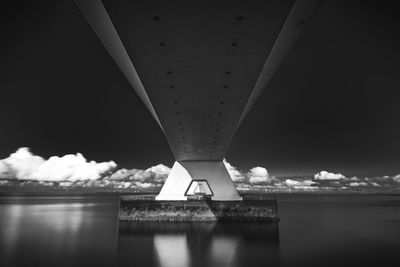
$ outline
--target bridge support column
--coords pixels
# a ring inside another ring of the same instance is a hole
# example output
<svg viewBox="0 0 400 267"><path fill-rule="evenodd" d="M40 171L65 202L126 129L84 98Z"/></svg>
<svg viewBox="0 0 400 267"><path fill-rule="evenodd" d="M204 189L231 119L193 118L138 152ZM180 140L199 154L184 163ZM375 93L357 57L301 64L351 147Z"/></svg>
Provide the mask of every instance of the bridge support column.
<svg viewBox="0 0 400 267"><path fill-rule="evenodd" d="M213 161L184 161L180 162L176 161L172 169L159 194L156 198L156 200L187 200L188 198L187 194L192 183L196 181L206 181L212 192L212 200L228 201L231 200L242 200L236 189L236 188L223 162Z"/></svg>

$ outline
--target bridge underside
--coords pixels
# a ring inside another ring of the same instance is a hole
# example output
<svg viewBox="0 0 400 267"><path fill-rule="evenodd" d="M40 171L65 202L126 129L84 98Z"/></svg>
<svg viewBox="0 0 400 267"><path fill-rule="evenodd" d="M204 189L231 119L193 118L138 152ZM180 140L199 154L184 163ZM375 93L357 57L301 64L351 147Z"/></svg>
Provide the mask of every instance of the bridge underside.
<svg viewBox="0 0 400 267"><path fill-rule="evenodd" d="M212 198L216 200L240 199L222 161L226 154L234 135L242 120L261 92L267 85L273 74L319 5L320 0L263 0L253 1L241 0L197 1L175 0L171 1L153 0L146 1L98 0L75 0L77 5L106 48L162 129L177 161L158 199L186 199L185 192L191 180L207 180L214 193Z"/></svg>

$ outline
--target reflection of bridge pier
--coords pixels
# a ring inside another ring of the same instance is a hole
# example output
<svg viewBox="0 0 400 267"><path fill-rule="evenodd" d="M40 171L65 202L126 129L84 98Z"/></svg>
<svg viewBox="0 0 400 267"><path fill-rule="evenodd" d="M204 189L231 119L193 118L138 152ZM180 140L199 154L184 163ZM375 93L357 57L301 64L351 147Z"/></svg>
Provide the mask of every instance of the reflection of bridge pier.
<svg viewBox="0 0 400 267"><path fill-rule="evenodd" d="M191 267L204 266L263 266L267 264L271 266L277 266L280 260L279 237L279 228L278 223L195 223L177 223L171 224L147 223L131 223L121 222L119 228L118 253L118 260L122 263L130 263L133 259L138 266L152 266L167 267L172 266L176 267L183 266ZM256 257L258 262L253 262Z"/></svg>

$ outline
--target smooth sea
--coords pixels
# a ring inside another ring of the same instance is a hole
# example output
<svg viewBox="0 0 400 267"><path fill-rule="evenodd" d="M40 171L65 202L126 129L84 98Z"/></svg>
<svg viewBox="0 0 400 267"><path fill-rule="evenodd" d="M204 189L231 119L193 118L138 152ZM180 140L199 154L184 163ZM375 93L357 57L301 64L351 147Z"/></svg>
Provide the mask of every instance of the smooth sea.
<svg viewBox="0 0 400 267"><path fill-rule="evenodd" d="M115 195L65 196L0 195L0 267L13 266L121 266L168 267L201 266L308 266L400 266L400 195L339 195L288 194L278 195L279 223L118 223L119 196Z"/></svg>

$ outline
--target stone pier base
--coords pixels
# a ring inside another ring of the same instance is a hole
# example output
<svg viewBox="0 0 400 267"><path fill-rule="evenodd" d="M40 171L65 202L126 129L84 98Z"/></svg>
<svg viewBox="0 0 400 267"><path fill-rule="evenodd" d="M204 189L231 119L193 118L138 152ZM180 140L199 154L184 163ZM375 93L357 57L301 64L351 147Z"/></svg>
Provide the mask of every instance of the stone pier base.
<svg viewBox="0 0 400 267"><path fill-rule="evenodd" d="M266 222L279 221L276 198L257 200L227 201L158 201L151 199L139 199L134 196L121 196L119 215L119 220L124 221L143 221L180 222L188 221L199 222L210 222L221 221Z"/></svg>

